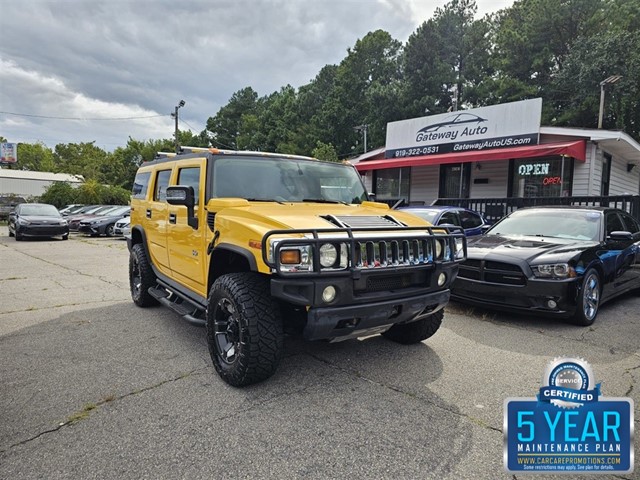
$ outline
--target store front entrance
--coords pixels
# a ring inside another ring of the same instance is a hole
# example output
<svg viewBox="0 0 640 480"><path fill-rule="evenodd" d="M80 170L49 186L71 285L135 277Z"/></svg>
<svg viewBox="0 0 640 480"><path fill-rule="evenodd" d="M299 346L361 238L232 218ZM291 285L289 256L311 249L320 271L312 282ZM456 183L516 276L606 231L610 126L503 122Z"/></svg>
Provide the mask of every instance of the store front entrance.
<svg viewBox="0 0 640 480"><path fill-rule="evenodd" d="M460 163L458 164L446 164L440 166L440 175L439 198L469 198L471 170L471 163Z"/></svg>

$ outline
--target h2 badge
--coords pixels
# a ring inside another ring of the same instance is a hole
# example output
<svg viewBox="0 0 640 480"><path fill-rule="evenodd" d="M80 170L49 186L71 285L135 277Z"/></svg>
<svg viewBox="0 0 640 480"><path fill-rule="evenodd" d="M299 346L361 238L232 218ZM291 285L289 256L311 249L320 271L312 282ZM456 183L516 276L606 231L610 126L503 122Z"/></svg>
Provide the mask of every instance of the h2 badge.
<svg viewBox="0 0 640 480"><path fill-rule="evenodd" d="M595 383L591 367L585 360L576 358L556 358L549 363L544 375L542 385L536 398L507 398L504 405L504 465L507 472L548 473L632 473L634 466L633 432L634 412L633 400L627 398L605 398L601 396L600 385Z"/></svg>

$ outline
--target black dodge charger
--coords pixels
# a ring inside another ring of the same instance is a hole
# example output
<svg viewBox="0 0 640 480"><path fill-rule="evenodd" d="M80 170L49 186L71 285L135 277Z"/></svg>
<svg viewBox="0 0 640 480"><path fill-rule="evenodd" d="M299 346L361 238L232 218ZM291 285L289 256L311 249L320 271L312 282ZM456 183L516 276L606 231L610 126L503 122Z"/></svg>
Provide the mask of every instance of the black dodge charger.
<svg viewBox="0 0 640 480"><path fill-rule="evenodd" d="M458 276L452 287L452 298L461 302L488 308L568 319L580 325L590 325L594 322L601 304L621 294L640 287L640 223L623 210L601 207L536 207L518 210L499 221L482 236L468 238L468 258L460 267Z"/></svg>

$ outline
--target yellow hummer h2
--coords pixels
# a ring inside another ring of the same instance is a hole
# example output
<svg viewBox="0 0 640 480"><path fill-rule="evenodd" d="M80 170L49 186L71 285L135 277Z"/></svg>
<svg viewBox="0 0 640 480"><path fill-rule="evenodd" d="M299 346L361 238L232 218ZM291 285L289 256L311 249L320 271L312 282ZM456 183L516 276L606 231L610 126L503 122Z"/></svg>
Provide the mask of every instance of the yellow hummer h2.
<svg viewBox="0 0 640 480"><path fill-rule="evenodd" d="M159 302L170 307L190 322L206 325L208 346L217 373L232 386L243 386L271 377L280 361L284 333L300 333L308 340L339 340L378 333L401 344L417 343L433 335L440 326L450 286L466 253L466 242L461 228L433 227L417 216L389 209L388 205L371 201L357 171L352 165L327 162L300 156L193 148L185 148L181 154L169 154L141 166L136 174L132 195L129 274L132 300L142 308Z"/></svg>

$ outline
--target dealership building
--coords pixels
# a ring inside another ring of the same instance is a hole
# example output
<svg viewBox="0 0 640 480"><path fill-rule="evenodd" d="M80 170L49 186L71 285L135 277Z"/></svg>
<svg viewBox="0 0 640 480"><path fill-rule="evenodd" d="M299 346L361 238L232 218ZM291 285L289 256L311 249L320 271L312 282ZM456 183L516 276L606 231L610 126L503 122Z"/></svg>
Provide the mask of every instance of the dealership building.
<svg viewBox="0 0 640 480"><path fill-rule="evenodd" d="M353 160L369 191L376 195L376 199L390 204L429 205L435 203L469 206L497 218L516 208L532 204L577 203L594 204L622 200L620 206L640 217L640 149L640 144L624 132L607 130L540 126L542 99L528 100L388 123L385 147L365 154Z"/></svg>

